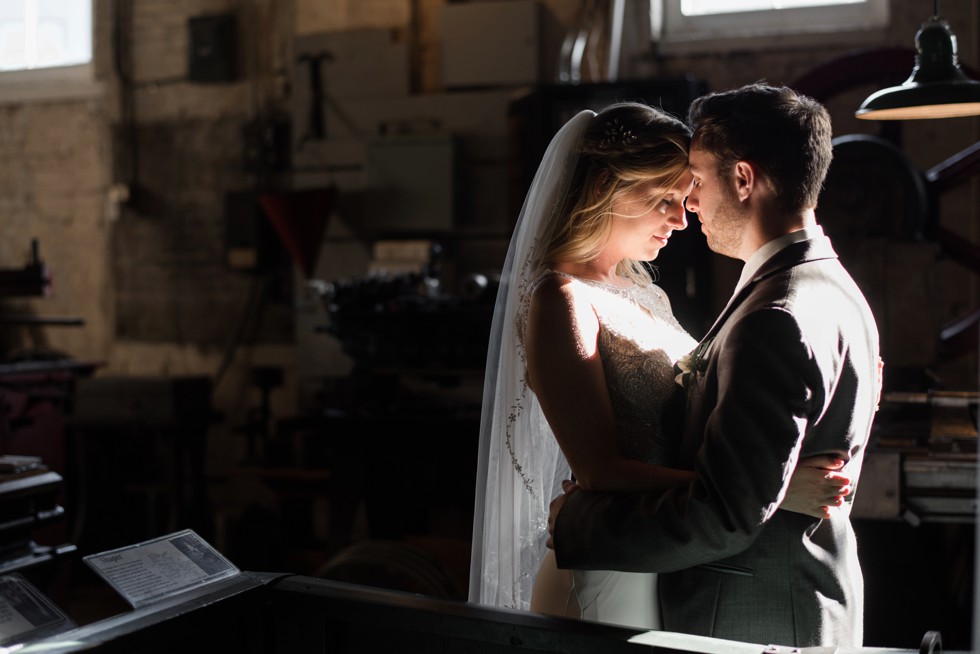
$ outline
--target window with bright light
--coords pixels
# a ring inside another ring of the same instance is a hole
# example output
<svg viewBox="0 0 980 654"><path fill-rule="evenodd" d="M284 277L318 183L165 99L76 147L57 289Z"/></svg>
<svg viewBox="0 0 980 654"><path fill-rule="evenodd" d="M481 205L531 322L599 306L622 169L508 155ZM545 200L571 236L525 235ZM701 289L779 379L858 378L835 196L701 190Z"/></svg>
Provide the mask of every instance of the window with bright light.
<svg viewBox="0 0 980 654"><path fill-rule="evenodd" d="M92 58L92 11L91 0L0 0L0 72L11 71L22 71L89 64Z"/></svg>
<svg viewBox="0 0 980 654"><path fill-rule="evenodd" d="M801 35L814 34L824 38L844 38L848 35L886 27L888 20L888 0L651 0L653 34L660 44L668 49L712 49L735 45L744 46L746 39L765 37L761 42L770 45L782 42L790 43Z"/></svg>
<svg viewBox="0 0 980 654"><path fill-rule="evenodd" d="M793 8L853 4L862 4L864 0L681 0L681 10L684 15L689 16L764 10L780 10Z"/></svg>
<svg viewBox="0 0 980 654"><path fill-rule="evenodd" d="M93 62L93 0L0 0L0 104L50 100L82 99L99 96L103 86L95 79Z"/></svg>

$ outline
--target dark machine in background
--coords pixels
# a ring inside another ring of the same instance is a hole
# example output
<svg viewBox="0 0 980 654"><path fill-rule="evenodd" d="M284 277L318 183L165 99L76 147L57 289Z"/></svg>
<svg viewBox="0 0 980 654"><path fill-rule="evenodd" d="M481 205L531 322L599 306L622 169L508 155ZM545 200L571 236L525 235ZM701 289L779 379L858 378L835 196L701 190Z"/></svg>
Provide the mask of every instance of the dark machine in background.
<svg viewBox="0 0 980 654"><path fill-rule="evenodd" d="M440 243L432 244L427 262L416 272L370 274L366 277L311 283L321 298L329 321L323 330L335 338L355 363L351 374L335 383L318 408L304 450L331 471L331 547L343 549L319 573L331 578L463 599L465 594L482 382L496 290L495 280L476 274L465 276L456 287L447 288L440 275L443 253ZM367 525L366 541L356 542L351 531L358 506L362 506Z"/></svg>
<svg viewBox="0 0 980 654"><path fill-rule="evenodd" d="M381 371L412 371L447 377L484 368L490 325L496 293L496 280L479 274L466 275L454 290L446 291L440 277L443 248L436 242L431 248L428 262L417 272L371 275L361 278L314 284L324 303L329 319L326 331L339 340L345 352L360 364L371 366Z"/></svg>
<svg viewBox="0 0 980 654"><path fill-rule="evenodd" d="M69 471L71 454L66 434L66 420L73 404L75 387L79 379L91 375L96 364L74 360L39 343L24 347L20 336L23 329L30 333L39 326L73 327L84 324L80 318L41 316L7 307L0 310L0 341L4 345L0 357L0 573L20 572L57 597L65 591L59 564L77 550L70 533L72 511L76 505ZM0 269L0 300L46 296L51 286L51 275L40 255L39 243L35 239L31 244L27 263L23 267Z"/></svg>

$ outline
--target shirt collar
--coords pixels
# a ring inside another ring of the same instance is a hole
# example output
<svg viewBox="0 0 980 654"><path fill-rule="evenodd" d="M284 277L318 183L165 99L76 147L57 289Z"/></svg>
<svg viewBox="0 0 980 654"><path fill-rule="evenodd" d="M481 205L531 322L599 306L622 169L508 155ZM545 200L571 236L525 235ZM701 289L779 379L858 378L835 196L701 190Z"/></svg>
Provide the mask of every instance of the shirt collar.
<svg viewBox="0 0 980 654"><path fill-rule="evenodd" d="M785 248L795 243L823 236L824 234L821 225L814 225L798 230L772 240L755 251L746 261L737 284L733 292L735 295L754 276L763 265L767 261L774 255Z"/></svg>

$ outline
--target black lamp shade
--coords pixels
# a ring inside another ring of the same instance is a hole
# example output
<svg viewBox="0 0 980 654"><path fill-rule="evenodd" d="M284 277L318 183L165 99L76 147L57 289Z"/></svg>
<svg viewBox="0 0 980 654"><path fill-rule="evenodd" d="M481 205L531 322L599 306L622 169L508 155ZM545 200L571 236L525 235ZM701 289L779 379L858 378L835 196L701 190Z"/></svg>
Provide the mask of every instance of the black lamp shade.
<svg viewBox="0 0 980 654"><path fill-rule="evenodd" d="M897 120L960 117L980 114L980 83L969 78L962 71L957 60L956 39L945 20L934 16L929 22L922 25L916 36L916 64L909 78L901 85L880 90L870 95L855 113L857 118L877 120Z"/></svg>

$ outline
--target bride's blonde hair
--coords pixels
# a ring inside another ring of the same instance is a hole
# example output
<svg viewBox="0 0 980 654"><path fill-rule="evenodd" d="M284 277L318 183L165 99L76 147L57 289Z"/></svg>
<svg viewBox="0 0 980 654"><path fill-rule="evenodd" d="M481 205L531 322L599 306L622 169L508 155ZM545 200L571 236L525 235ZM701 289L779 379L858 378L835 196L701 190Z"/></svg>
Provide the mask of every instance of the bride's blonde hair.
<svg viewBox="0 0 980 654"><path fill-rule="evenodd" d="M574 175L560 212L556 221L545 234L541 263L546 266L561 262L583 263L595 260L607 241L617 200L641 186L650 185L667 189L674 188L688 170L688 151L691 135L689 128L680 120L660 110L640 103L626 102L611 105L599 112L592 120L584 134ZM642 262L626 258L618 264L617 272L644 286L652 282L650 274ZM648 208L652 208L664 198L650 197Z"/></svg>

